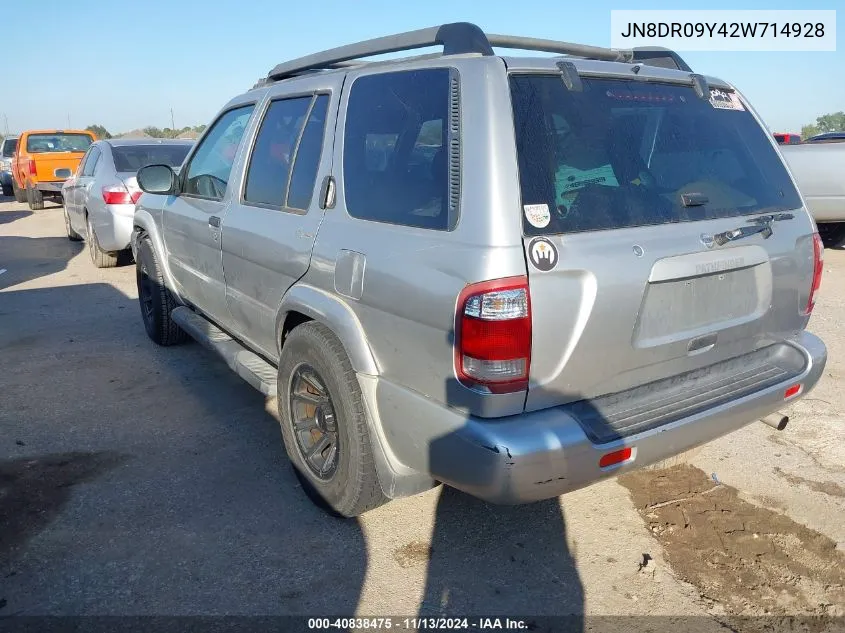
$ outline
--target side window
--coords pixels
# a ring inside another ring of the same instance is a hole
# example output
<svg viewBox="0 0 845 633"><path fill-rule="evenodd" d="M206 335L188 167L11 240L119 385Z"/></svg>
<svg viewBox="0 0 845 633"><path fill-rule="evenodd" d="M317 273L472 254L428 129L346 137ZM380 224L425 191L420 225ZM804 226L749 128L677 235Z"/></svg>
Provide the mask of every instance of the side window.
<svg viewBox="0 0 845 633"><path fill-rule="evenodd" d="M81 175L84 176L93 176L97 165L101 156L101 152L97 147L92 148L87 158Z"/></svg>
<svg viewBox="0 0 845 633"><path fill-rule="evenodd" d="M298 98L278 100L271 103L259 129L248 167L244 198L246 202L277 207L283 207L290 169L296 149L296 144L313 97L301 97Z"/></svg>
<svg viewBox="0 0 845 633"><path fill-rule="evenodd" d="M232 167L246 127L255 106L251 104L227 111L216 121L191 158L182 193L221 200L226 191Z"/></svg>
<svg viewBox="0 0 845 633"><path fill-rule="evenodd" d="M450 72L447 68L385 73L360 77L352 84L346 113L343 165L345 202L348 213L355 218L448 231L451 224L449 210L449 157L446 140L450 101Z"/></svg>
<svg viewBox="0 0 845 633"><path fill-rule="evenodd" d="M323 143L329 99L328 95L321 95L316 98L297 149L294 167L291 175L287 203L288 207L298 209L307 210L310 205L316 183Z"/></svg>
<svg viewBox="0 0 845 633"><path fill-rule="evenodd" d="M91 156L94 148L89 148L80 161L76 174L78 177L83 175L88 160Z"/></svg>

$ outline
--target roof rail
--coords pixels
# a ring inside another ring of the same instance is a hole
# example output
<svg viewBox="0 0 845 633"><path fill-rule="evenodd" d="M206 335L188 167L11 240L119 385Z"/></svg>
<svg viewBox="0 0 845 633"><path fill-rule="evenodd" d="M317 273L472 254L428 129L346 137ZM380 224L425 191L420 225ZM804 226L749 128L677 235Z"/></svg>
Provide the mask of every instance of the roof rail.
<svg viewBox="0 0 845 633"><path fill-rule="evenodd" d="M474 53L489 56L494 55L493 47L549 52L597 60L641 63L679 69L692 72L688 65L673 51L656 47L645 49L621 50L543 39L484 33L478 26L465 22L457 22L368 40L331 49L278 64L268 73L267 81L276 81L310 71L348 66L350 61L377 55L442 45L444 55Z"/></svg>
<svg viewBox="0 0 845 633"><path fill-rule="evenodd" d="M295 75L304 71L322 68L341 62L382 54L442 45L444 54L480 53L484 55L493 55L493 51L483 31L472 23L452 23L368 40L324 51L279 64L268 73L268 79L276 80Z"/></svg>

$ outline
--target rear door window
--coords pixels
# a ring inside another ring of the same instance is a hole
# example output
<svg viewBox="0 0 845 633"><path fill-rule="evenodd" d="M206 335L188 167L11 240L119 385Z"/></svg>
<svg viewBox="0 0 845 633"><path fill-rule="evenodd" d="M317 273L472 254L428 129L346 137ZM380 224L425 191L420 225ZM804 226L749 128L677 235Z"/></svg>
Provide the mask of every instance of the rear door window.
<svg viewBox="0 0 845 633"><path fill-rule="evenodd" d="M801 206L800 198L767 135L732 92L714 91L710 100L698 98L692 87L619 80L582 78L583 92L569 91L558 76L514 75L510 79L523 206L543 212L524 219L524 232L529 235L586 231L691 221L797 208Z"/></svg>
<svg viewBox="0 0 845 633"><path fill-rule="evenodd" d="M319 95L276 100L272 102L261 124L250 159L243 200L254 205L307 210L312 197L321 154L329 95Z"/></svg>

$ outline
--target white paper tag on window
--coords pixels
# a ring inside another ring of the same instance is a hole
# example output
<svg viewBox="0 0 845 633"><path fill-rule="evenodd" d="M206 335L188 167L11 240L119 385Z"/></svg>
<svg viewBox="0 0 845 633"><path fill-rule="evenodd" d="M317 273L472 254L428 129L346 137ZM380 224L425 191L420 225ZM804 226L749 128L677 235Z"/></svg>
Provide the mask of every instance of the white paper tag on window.
<svg viewBox="0 0 845 633"><path fill-rule="evenodd" d="M729 92L711 88L710 93L710 102L713 107L719 109L724 109L742 111L746 110L735 92Z"/></svg>
<svg viewBox="0 0 845 633"><path fill-rule="evenodd" d="M531 225L537 228L545 228L550 222L550 212L547 204L530 204L524 206L525 217Z"/></svg>

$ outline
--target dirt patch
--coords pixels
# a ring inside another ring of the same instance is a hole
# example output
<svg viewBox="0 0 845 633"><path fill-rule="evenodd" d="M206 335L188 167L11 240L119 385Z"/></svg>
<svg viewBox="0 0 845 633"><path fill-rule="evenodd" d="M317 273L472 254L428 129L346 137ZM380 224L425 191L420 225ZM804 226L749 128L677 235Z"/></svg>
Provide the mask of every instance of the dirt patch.
<svg viewBox="0 0 845 633"><path fill-rule="evenodd" d="M795 485L803 485L816 492L820 492L835 497L845 498L845 487L833 482L820 482L802 477L802 476L788 474L778 467L773 468L774 473L785 480L789 483Z"/></svg>
<svg viewBox="0 0 845 633"><path fill-rule="evenodd" d="M832 540L768 509L758 507L741 499L734 488L714 482L701 470L687 464L660 471L640 471L621 476L618 481L629 490L637 509L665 550L667 559L676 575L695 586L701 595L730 627L739 630L772 630L770 617L803 615L803 625L793 630L824 630L843 625L845 614L845 556Z"/></svg>
<svg viewBox="0 0 845 633"><path fill-rule="evenodd" d="M408 568L418 564L428 562L431 556L431 547L426 543L414 541L396 549L393 554L395 559L401 567Z"/></svg>

